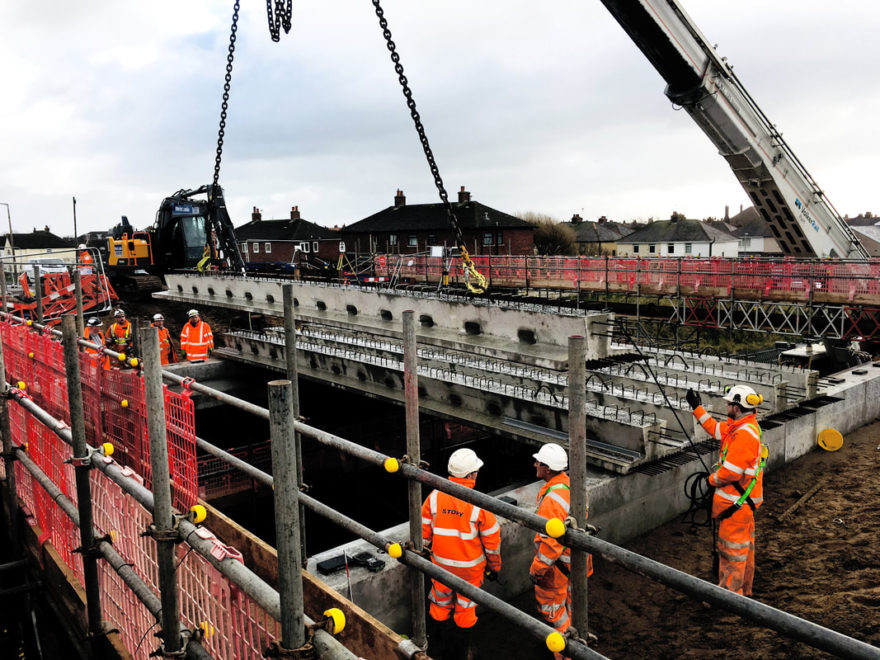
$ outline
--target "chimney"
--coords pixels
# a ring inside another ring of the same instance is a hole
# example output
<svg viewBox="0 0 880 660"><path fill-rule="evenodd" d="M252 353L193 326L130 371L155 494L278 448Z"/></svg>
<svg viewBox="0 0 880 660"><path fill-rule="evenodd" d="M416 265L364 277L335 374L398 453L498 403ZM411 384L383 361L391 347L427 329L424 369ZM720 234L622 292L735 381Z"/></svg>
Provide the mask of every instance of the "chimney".
<svg viewBox="0 0 880 660"><path fill-rule="evenodd" d="M398 189L395 196L394 201L394 207L396 208L405 206L406 202L406 199L402 190Z"/></svg>
<svg viewBox="0 0 880 660"><path fill-rule="evenodd" d="M607 222L607 217L603 215L598 219L598 223L603 224Z"/></svg>
<svg viewBox="0 0 880 660"><path fill-rule="evenodd" d="M255 206L253 207L252 216L252 221L257 222L261 220L261 211Z"/></svg>
<svg viewBox="0 0 880 660"><path fill-rule="evenodd" d="M298 220L301 218L299 210L298 205L292 207L290 213L290 219L293 220Z"/></svg>
<svg viewBox="0 0 880 660"><path fill-rule="evenodd" d="M572 215L571 222L573 224L580 224L578 223L584 222L583 221L582 217L578 214L576 213Z"/></svg>
<svg viewBox="0 0 880 660"><path fill-rule="evenodd" d="M727 205L725 205L725 214L724 219L725 221L729 221L730 220L729 211L729 206Z"/></svg>
<svg viewBox="0 0 880 660"><path fill-rule="evenodd" d="M464 186L461 186L458 195L458 204L461 205L469 203L471 200L470 192L466 191Z"/></svg>

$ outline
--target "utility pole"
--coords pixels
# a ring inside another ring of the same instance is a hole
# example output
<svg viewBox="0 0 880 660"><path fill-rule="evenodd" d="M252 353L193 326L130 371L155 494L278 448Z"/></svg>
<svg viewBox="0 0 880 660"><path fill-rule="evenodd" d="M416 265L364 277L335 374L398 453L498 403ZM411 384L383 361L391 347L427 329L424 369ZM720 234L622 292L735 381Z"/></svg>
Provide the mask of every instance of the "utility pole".
<svg viewBox="0 0 880 660"><path fill-rule="evenodd" d="M73 217L74 239L74 243L78 243L77 221L76 214L76 200L75 196L72 197L73 213Z"/></svg>
<svg viewBox="0 0 880 660"><path fill-rule="evenodd" d="M15 257L13 235L11 220L10 204L4 202L0 202L0 206L1 204L7 208L7 214L9 230L9 244L13 267L13 276L16 270Z"/></svg>

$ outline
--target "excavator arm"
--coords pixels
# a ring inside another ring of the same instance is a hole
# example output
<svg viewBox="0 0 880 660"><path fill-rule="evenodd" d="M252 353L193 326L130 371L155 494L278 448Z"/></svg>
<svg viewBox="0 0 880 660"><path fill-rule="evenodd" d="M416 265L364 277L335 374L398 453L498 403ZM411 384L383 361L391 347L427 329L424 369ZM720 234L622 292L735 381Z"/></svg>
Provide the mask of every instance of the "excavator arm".
<svg viewBox="0 0 880 660"><path fill-rule="evenodd" d="M868 259L868 253L775 128L749 94L723 58L719 57L677 0L601 0L605 6L657 70L667 83L665 93L672 102L684 108L715 145L726 160L758 211L767 222L785 254L798 257L837 257L851 259Z"/></svg>

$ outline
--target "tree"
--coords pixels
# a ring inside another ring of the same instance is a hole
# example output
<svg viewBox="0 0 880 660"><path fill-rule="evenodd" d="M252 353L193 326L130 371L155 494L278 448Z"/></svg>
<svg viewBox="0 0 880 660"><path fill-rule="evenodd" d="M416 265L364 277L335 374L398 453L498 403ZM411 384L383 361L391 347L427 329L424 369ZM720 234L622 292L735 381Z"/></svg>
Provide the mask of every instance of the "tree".
<svg viewBox="0 0 880 660"><path fill-rule="evenodd" d="M560 222L548 215L531 212L517 214L519 218L535 226L534 237L534 245L538 255L576 255L576 233L569 225Z"/></svg>

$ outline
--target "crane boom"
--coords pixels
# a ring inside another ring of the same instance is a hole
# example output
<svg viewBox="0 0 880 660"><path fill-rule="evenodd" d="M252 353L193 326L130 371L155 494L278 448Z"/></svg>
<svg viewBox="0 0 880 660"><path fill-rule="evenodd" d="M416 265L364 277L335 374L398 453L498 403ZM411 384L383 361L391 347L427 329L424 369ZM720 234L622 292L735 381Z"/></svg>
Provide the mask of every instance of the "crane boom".
<svg viewBox="0 0 880 660"><path fill-rule="evenodd" d="M719 57L677 0L601 0L606 7L665 80L667 98L686 110L716 146L731 168L786 255L800 257L836 257L861 260L870 257L854 233L826 197L824 193L750 95L723 58Z"/></svg>

